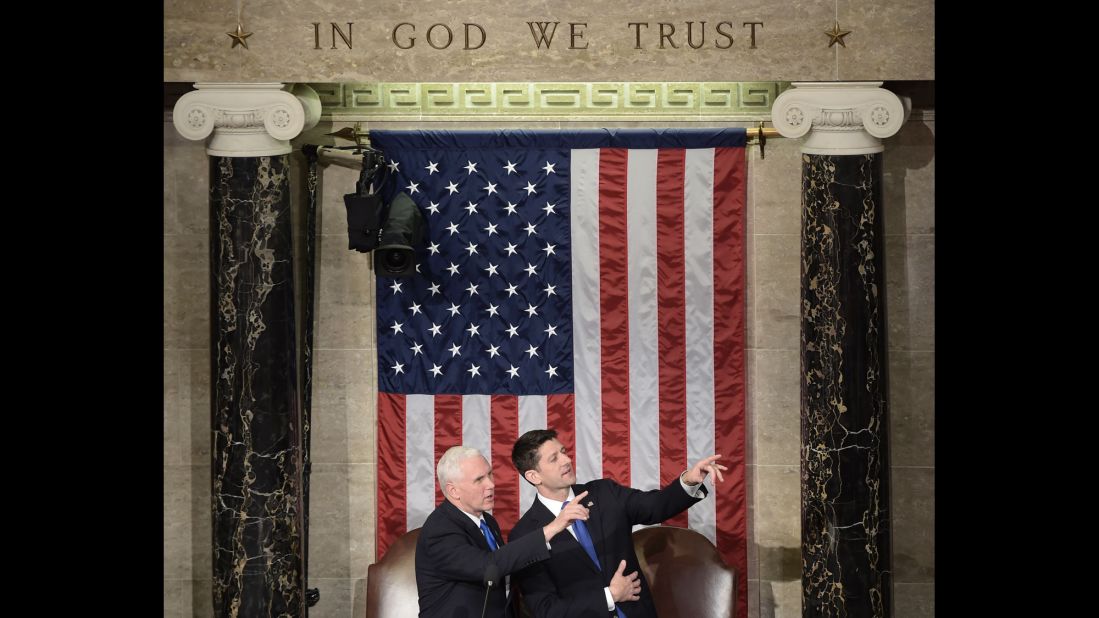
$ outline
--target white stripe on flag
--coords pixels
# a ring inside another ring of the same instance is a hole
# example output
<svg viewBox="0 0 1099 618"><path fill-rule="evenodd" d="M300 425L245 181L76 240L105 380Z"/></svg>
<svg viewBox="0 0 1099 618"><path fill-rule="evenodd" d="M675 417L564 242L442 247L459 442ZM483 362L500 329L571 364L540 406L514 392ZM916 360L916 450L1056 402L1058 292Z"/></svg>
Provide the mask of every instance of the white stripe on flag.
<svg viewBox="0 0 1099 618"><path fill-rule="evenodd" d="M434 446L434 397L430 395L422 395L408 394L406 399L406 518L408 530L421 526L435 507L436 486Z"/></svg>
<svg viewBox="0 0 1099 618"><path fill-rule="evenodd" d="M687 149L686 153L684 194L686 302L687 409L687 447L688 465L714 453L714 424L713 299L713 187L714 149ZM688 511L689 526L703 534L716 544L715 511L716 498L701 501Z"/></svg>
<svg viewBox="0 0 1099 618"><path fill-rule="evenodd" d="M463 444L478 449L491 465L491 395L463 395L462 400L462 436Z"/></svg>
<svg viewBox="0 0 1099 618"><path fill-rule="evenodd" d="M572 248L572 280L575 410L575 467L579 481L602 478L602 438L600 320L598 207L599 193L599 149L576 149L571 151L570 218Z"/></svg>
<svg viewBox="0 0 1099 618"><path fill-rule="evenodd" d="M518 408L519 422L518 431L520 436L528 431L536 429L545 429L547 425L547 396L519 396L518 401ZM520 516L533 504L536 494L534 487L523 478L519 478L520 496L520 502L518 512ZM510 469L514 471L513 464Z"/></svg>
<svg viewBox="0 0 1099 618"><path fill-rule="evenodd" d="M628 300L629 324L630 443L631 486L642 490L659 489L659 399L657 303L656 208L657 149L636 149L628 151L627 176Z"/></svg>

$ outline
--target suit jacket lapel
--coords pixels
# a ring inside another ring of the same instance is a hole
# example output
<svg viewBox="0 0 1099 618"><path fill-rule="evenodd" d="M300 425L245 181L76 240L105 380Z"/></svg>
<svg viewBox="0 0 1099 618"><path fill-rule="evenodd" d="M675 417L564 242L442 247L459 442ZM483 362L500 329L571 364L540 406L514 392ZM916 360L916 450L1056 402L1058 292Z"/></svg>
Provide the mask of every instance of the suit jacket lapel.
<svg viewBox="0 0 1099 618"><path fill-rule="evenodd" d="M600 505L596 504L589 509L589 519L584 522L592 539L595 548L596 554L599 559L601 568L605 571L608 567L604 551L600 551L606 549L606 542L600 543L603 538L603 531L602 526L595 510ZM574 485L573 488L574 495L578 495L587 489L587 485ZM589 503L594 502L594 497L590 494L582 500L585 506ZM616 563L610 571L612 574L617 567Z"/></svg>
<svg viewBox="0 0 1099 618"><path fill-rule="evenodd" d="M448 501L444 500L444 507L445 511L452 520L457 523L460 527L478 546L487 551L491 550L484 536L479 527L475 525L468 515ZM485 514L486 521L488 521L491 529L495 522L490 520L488 514Z"/></svg>
<svg viewBox="0 0 1099 618"><path fill-rule="evenodd" d="M483 516L488 525L488 526L494 537L498 548L504 545L502 533L498 523L490 513L484 512ZM479 528L477 532L480 532ZM486 542L486 548L487 546L487 540Z"/></svg>
<svg viewBox="0 0 1099 618"><path fill-rule="evenodd" d="M593 562L573 534L566 530L554 536L550 541L551 549L561 554L571 551L580 556L579 560L585 564L594 572L598 574L600 570ZM531 509L531 514L534 518L539 528L548 524L554 520L557 514L552 513L537 497ZM578 491L583 491L583 487Z"/></svg>

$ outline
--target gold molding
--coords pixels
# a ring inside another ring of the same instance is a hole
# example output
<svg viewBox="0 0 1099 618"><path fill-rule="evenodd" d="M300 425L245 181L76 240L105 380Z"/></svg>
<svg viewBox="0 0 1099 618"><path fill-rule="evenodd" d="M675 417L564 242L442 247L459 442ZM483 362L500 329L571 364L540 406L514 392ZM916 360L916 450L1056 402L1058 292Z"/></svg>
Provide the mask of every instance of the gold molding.
<svg viewBox="0 0 1099 618"><path fill-rule="evenodd" d="M505 82L483 83L309 83L321 99L323 121L480 120L491 118L514 120L601 120L654 119L675 121L756 120L769 117L774 98L791 87L790 82L753 82Z"/></svg>

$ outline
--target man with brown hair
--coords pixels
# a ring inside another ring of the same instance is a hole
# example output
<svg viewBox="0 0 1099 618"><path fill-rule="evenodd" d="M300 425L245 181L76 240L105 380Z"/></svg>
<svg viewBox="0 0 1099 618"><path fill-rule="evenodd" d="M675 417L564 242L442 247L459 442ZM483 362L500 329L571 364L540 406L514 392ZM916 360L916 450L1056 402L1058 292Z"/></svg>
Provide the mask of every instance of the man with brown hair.
<svg viewBox="0 0 1099 618"><path fill-rule="evenodd" d="M572 462L553 430L532 430L522 435L513 446L512 460L520 474L537 489L538 496L508 537L511 542L519 542L579 500L588 508L588 518L568 525L569 534L561 534L546 543L552 554L548 559L529 565L514 575L525 601L535 618L608 618L657 618L656 610L632 544L632 526L639 524L657 524L687 509L708 495L702 480L711 472L720 481L726 467L716 462L720 454L702 459L661 490L643 491L624 487L608 478L577 485Z"/></svg>

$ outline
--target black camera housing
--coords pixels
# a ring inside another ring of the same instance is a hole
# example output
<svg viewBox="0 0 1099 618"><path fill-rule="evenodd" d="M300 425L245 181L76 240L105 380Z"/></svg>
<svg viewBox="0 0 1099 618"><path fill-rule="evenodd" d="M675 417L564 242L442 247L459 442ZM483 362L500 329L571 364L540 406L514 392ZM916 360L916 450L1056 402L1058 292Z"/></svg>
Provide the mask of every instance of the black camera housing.
<svg viewBox="0 0 1099 618"><path fill-rule="evenodd" d="M381 201L379 195L360 195L356 193L344 194L347 218L349 249L365 253L374 250L378 245L379 241Z"/></svg>
<svg viewBox="0 0 1099 618"><path fill-rule="evenodd" d="M404 192L397 194L389 205L374 253L374 268L378 274L388 277L409 277L415 275L415 250L423 245L424 221L418 205Z"/></svg>

